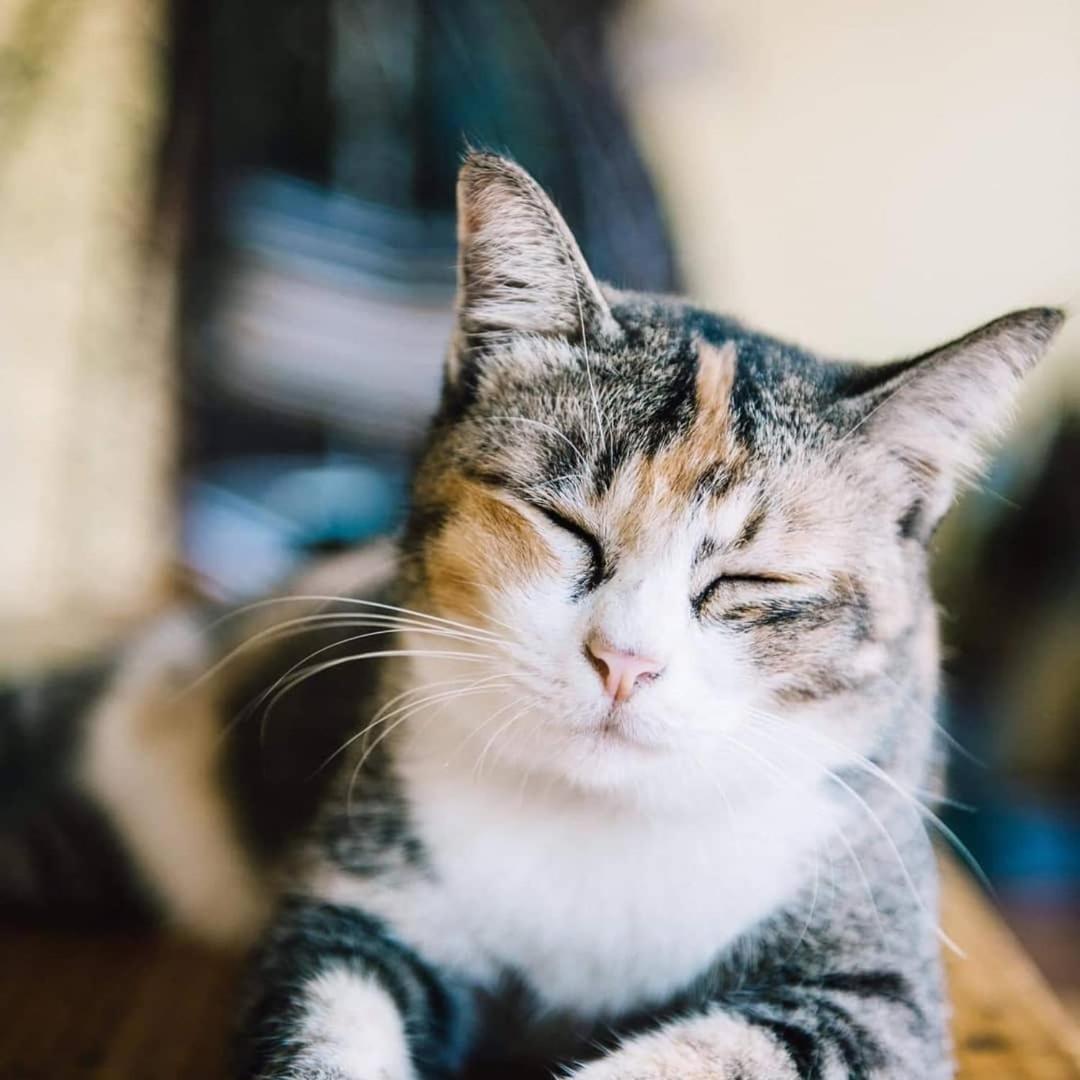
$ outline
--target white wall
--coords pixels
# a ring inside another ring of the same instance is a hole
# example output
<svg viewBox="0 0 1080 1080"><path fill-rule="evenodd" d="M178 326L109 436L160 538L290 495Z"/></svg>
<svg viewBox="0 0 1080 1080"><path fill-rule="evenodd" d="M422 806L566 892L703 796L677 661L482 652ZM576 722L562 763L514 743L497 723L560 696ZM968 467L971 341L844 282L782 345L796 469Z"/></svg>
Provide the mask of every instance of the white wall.
<svg viewBox="0 0 1080 1080"><path fill-rule="evenodd" d="M831 354L882 357L916 351L1012 308L1030 304L1080 302L1080 2L1076 0L687 0L639 0L620 33L627 88L670 212L693 293L703 301ZM1080 401L1080 316L1028 395L1027 416L1065 387Z"/></svg>

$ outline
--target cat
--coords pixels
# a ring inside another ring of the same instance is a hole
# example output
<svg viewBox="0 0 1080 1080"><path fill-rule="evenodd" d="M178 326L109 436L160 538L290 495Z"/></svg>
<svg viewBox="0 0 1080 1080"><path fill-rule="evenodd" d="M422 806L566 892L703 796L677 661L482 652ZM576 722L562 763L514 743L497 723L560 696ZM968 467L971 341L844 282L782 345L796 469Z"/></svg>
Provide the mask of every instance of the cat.
<svg viewBox="0 0 1080 1080"><path fill-rule="evenodd" d="M927 579L928 543L960 484L980 466L980 445L1004 423L1017 387L1064 321L1057 309L1020 310L917 358L881 365L832 362L671 298L630 294L598 284L555 207L523 169L495 155L470 152L459 174L459 308L439 406L416 469L410 513L396 552L362 552L345 571L353 589L301 581L297 594L212 623L199 614L172 614L121 657L78 676L51 677L7 691L3 707L8 776L47 778L50 791L76 791L120 870L82 889L89 896L121 879L174 923L217 940L256 940L240 1013L235 1076L263 1080L425 1080L443 1077L557 1075L582 1080L775 1080L952 1076L929 810L943 760L934 715L938 678L936 614ZM24 872L22 897L33 900L53 885Z"/></svg>

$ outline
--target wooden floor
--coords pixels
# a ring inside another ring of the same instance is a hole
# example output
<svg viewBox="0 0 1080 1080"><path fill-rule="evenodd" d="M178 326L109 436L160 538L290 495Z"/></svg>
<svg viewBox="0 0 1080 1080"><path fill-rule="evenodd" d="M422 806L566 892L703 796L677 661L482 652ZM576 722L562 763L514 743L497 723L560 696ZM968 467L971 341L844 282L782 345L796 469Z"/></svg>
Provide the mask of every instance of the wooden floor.
<svg viewBox="0 0 1080 1080"><path fill-rule="evenodd" d="M0 930L0 1079L14 1080L217 1080L225 1076L224 1056L238 961L163 938L15 930ZM970 884L954 870L946 869L946 929L967 953L967 958L948 957L955 1009L954 1024L961 1080L1080 1080L1080 1043L1069 1019L1015 941Z"/></svg>

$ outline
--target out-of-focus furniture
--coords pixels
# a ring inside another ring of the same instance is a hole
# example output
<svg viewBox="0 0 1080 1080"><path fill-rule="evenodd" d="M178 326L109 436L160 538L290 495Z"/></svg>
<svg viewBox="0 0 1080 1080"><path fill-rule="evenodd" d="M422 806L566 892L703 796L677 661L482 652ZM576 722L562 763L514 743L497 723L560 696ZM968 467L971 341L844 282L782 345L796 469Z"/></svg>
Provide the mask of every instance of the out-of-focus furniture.
<svg viewBox="0 0 1080 1080"><path fill-rule="evenodd" d="M171 348L174 238L167 228L147 230L155 205L162 99L164 0L10 0L0 5L0 517L0 621L13 629L5 635L4 666L39 652L46 641L53 656L96 636L100 622L146 610L164 585L173 544L171 474L174 458Z"/></svg>

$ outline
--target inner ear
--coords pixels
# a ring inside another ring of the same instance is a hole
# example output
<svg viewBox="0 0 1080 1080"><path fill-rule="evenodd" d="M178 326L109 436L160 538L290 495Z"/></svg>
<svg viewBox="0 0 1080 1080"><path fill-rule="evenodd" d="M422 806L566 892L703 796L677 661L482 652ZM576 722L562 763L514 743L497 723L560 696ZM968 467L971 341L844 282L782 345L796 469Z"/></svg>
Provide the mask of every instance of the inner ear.
<svg viewBox="0 0 1080 1080"><path fill-rule="evenodd" d="M960 338L914 358L878 368L864 368L858 376L858 394L848 402L859 413L868 434L883 440L922 446L941 469L978 460L979 442L996 435L1009 419L1022 378L1036 365L1065 319L1058 309L1039 308L1020 311L1001 317Z"/></svg>
<svg viewBox="0 0 1080 1080"><path fill-rule="evenodd" d="M920 356L884 366L851 369L839 407L846 438L853 434L879 445L906 464L919 496L900 523L901 531L928 537L950 502L955 486L979 471L986 442L998 435L1008 420L1023 376L1038 362L1065 319L1062 312L1048 307L1016 312L993 321L960 338Z"/></svg>
<svg viewBox="0 0 1080 1080"><path fill-rule="evenodd" d="M528 173L510 161L492 154L470 153L460 170L458 187L459 282L458 305L458 344L466 349L511 334L535 334L561 337L571 341L618 334L609 306L558 210Z"/></svg>

